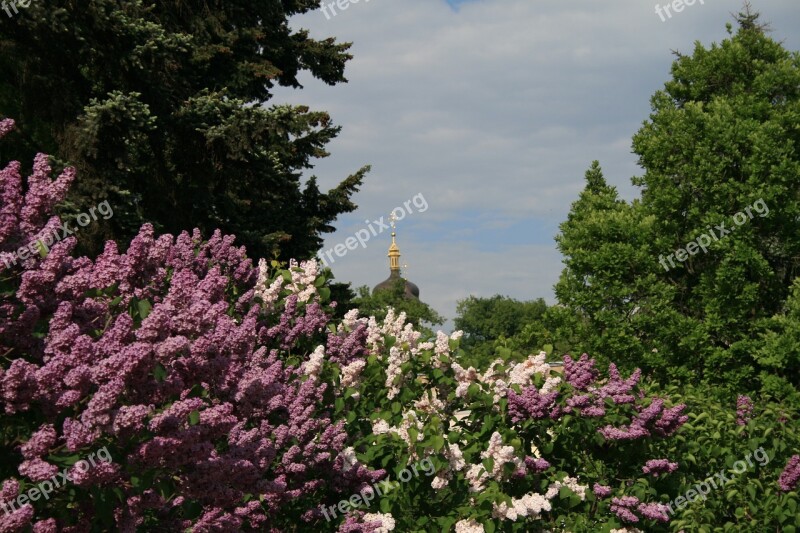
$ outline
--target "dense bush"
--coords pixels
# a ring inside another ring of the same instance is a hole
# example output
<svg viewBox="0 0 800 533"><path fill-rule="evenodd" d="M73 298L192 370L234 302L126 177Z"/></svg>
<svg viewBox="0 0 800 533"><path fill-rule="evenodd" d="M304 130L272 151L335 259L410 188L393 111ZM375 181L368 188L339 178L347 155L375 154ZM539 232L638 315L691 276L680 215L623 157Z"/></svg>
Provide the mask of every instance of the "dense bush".
<svg viewBox="0 0 800 533"><path fill-rule="evenodd" d="M343 471L341 452L347 438L341 421L331 420L332 406L322 398L331 383L304 378L303 359L318 346L342 344L338 333L324 330L329 318L314 283L325 280L295 267L267 278L265 264L259 272L232 239L217 233L205 243L198 233L156 237L146 225L122 255L111 241L96 261L69 256L76 238L69 237L9 268L0 264L0 352L4 357L0 378L3 497L6 502L68 466L74 482L41 501L0 517L3 531L34 524L35 531L133 530L158 528L175 531L194 525L197 531L249 529L283 531L299 527L301 520L313 520L314 495L324 488L345 494L382 475L362 469ZM46 218L49 209L63 197L75 173L68 171L51 183L45 155L39 155L24 195L17 162L1 172L0 248L5 258L42 235L42 227L57 229L59 220ZM114 460L80 475L74 464L104 446Z"/></svg>

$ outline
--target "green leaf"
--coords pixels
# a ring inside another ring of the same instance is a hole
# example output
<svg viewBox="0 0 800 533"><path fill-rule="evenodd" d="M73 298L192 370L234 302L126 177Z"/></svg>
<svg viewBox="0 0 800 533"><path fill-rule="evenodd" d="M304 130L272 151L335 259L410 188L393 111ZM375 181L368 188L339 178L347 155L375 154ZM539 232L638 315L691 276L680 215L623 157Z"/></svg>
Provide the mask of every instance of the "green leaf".
<svg viewBox="0 0 800 533"><path fill-rule="evenodd" d="M193 411L189 413L189 423L192 427L193 426L198 424L200 420L200 415L199 411L195 410L193 410Z"/></svg>
<svg viewBox="0 0 800 533"><path fill-rule="evenodd" d="M146 299L137 302L137 308L139 315L142 320L146 319L149 315L152 309L151 303Z"/></svg>
<svg viewBox="0 0 800 533"><path fill-rule="evenodd" d="M322 302L328 302L330 299L331 291L329 287L323 287L318 290Z"/></svg>
<svg viewBox="0 0 800 533"><path fill-rule="evenodd" d="M49 250L42 240L37 240L36 242L36 246L38 250L39 254L42 259L46 258Z"/></svg>
<svg viewBox="0 0 800 533"><path fill-rule="evenodd" d="M156 363L153 372L154 379L158 382L162 382L166 379L167 375L167 371L160 363Z"/></svg>

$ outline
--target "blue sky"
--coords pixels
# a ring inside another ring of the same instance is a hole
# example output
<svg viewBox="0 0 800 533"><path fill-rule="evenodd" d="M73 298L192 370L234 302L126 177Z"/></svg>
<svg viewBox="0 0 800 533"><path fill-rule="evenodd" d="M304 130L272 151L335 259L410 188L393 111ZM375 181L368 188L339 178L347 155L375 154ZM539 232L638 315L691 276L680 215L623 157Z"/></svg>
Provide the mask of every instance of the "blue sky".
<svg viewBox="0 0 800 533"><path fill-rule="evenodd" d="M742 4L728 0L699 1L663 22L655 12L656 2L564 0L364 0L328 19L318 10L292 20L293 27L306 28L316 37L352 41L354 58L345 70L350 83L330 87L308 76L301 78L304 90L278 90L274 103L304 104L328 112L343 131L329 146L331 156L317 161L312 172L326 189L367 163L373 167L355 201L360 208L336 222L337 231L326 238L325 249L344 242L346 238L419 193L430 205L424 213L415 212L398 223L398 240L407 277L421 287L421 298L449 318L454 317L456 301L470 295L489 296L497 293L524 299L542 297L554 303L553 288L563 266L553 238L583 186L583 174L595 158L600 161L607 179L628 200L639 196L629 179L641 173L629 141L650 113L649 98L668 81L673 49L690 54L697 39L706 46L726 38L725 25ZM338 280L373 286L387 277L389 236L386 232L340 258L332 266ZM792 50L800 50L800 6L796 0L754 0L753 5L771 25L774 36Z"/></svg>

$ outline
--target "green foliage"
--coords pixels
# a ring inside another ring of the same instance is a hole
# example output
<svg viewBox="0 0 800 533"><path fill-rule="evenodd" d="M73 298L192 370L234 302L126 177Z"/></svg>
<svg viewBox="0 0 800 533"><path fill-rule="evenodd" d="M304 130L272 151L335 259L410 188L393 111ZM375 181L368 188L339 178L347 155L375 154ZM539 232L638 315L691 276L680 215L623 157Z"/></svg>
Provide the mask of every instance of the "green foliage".
<svg viewBox="0 0 800 533"><path fill-rule="evenodd" d="M557 244L565 257L565 269L556 288L557 300L566 307L551 314L558 328L583 341L571 346L574 351L588 351L629 366L639 365L665 379L719 383L730 391L762 388L785 395L798 385L795 350L783 355L786 349L796 347L792 326L797 314L781 318L793 282L800 274L800 131L796 126L800 117L800 57L767 36L751 12L738 15L739 30L721 43L705 48L698 42L691 57L679 54L672 67L672 79L652 97L652 114L632 140L645 174L633 180L642 190L641 200L625 203L605 182L596 161L587 174L587 185L561 229ZM716 236L704 251L697 249L683 262L665 257L712 230ZM733 215L751 208L751 214L741 226L733 223ZM723 224L736 230L720 238L717 226ZM752 207L761 201L768 214Z"/></svg>
<svg viewBox="0 0 800 533"><path fill-rule="evenodd" d="M738 425L735 400L705 387L675 386L660 390L671 397L679 396L687 405L689 419L666 452L679 464L678 470L670 475L669 494L673 501L710 477L716 480L717 488L712 487L706 498L697 500L676 511L671 522L671 531L793 531L800 526L800 515L795 511L800 497L796 491L784 493L779 490L777 481L789 458L800 449L800 434L797 430L797 403L770 401L756 398L754 412L746 425ZM743 472L737 461L742 461L746 467ZM651 383L652 392L657 388Z"/></svg>
<svg viewBox="0 0 800 533"><path fill-rule="evenodd" d="M497 355L507 358L523 359L547 342L548 333L542 322L547 306L543 299L521 301L498 294L489 298L471 296L457 302L457 316L454 323L455 329L464 331L464 336L462 341L466 354L463 364L480 368L486 368Z"/></svg>
<svg viewBox="0 0 800 533"><path fill-rule="evenodd" d="M26 161L39 149L55 155L59 165L76 165L81 178L65 209L74 214L107 199L114 208L114 217L83 232L80 246L97 253L106 238L127 242L144 222L152 222L158 231L178 232L196 226L209 235L216 229L235 235L254 257L307 258L313 256L338 215L356 209L350 198L358 189L369 167L362 168L326 194L319 190L314 177L303 183L301 173L312 166L312 159L327 156L325 146L340 132L326 113L300 106L276 105L266 108L276 86L299 88L298 74L304 70L330 85L346 81L343 74L350 44L310 39L306 30L292 31L287 24L290 17L316 9L320 3L301 0L209 3L100 0L83 5L64 1L34 2L0 27L0 115L17 117L22 134L14 137L16 144L6 157Z"/></svg>

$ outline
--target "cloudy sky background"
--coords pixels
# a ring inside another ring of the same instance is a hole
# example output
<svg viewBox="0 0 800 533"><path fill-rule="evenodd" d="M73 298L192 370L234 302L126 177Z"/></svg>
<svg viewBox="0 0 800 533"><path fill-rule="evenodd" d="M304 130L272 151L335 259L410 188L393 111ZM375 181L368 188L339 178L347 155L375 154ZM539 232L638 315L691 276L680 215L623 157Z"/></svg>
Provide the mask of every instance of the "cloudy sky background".
<svg viewBox="0 0 800 533"><path fill-rule="evenodd" d="M320 10L293 19L292 27L309 29L312 36L354 42L346 72L349 83L333 87L307 76L301 78L304 90L277 90L273 103L307 104L313 109L328 111L343 131L329 147L332 156L318 161L312 173L326 191L366 163L373 166L355 200L360 209L339 219L336 232L325 239L325 250L335 245L413 197L421 193L429 206L424 213L414 208L397 226L405 276L420 286L421 299L452 320L457 301L470 295L489 296L499 293L521 299L543 298L553 304L553 287L563 266L553 238L583 186L583 175L593 159L600 160L606 178L627 201L639 195L629 178L642 173L631 150L631 138L650 113L649 97L668 80L673 49L690 54L697 39L706 46L724 39L731 12L739 11L742 3L732 0L704 0L661 22L653 1L523 0L362 0L328 19ZM388 231L331 264L337 280L372 286L388 277ZM753 5L771 25L773 36L791 50L800 50L800 6L796 0L754 0Z"/></svg>

